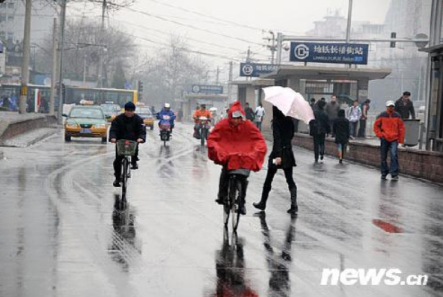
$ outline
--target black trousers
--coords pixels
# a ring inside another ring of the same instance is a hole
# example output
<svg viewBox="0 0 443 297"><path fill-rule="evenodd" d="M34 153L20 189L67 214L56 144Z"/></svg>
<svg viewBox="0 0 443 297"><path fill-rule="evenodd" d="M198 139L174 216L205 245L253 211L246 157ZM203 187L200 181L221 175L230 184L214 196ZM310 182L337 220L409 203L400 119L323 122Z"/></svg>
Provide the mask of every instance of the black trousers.
<svg viewBox="0 0 443 297"><path fill-rule="evenodd" d="M229 176L228 171L226 167L223 167L221 171L219 183L218 199L225 199L225 196L226 198L228 194L229 182ZM243 184L243 193L241 193L243 197L243 199L245 199L248 182L246 178L242 178L241 180Z"/></svg>
<svg viewBox="0 0 443 297"><path fill-rule="evenodd" d="M121 165L123 157L124 156L118 156L117 151L117 146L116 149L116 155L115 159L113 163L114 171L114 175L116 179L119 179L121 176ZM138 160L139 160L138 157L138 145L137 145L135 153L135 155L130 158L131 160L131 164L135 165Z"/></svg>
<svg viewBox="0 0 443 297"><path fill-rule="evenodd" d="M322 134L318 134L313 136L314 146L314 150L315 160L318 160L319 156L319 155L323 156L325 152L325 135L323 132Z"/></svg>
<svg viewBox="0 0 443 297"><path fill-rule="evenodd" d="M360 123L358 133L358 137L360 137L364 138L366 135L365 136L366 128L366 119L360 119Z"/></svg>
<svg viewBox="0 0 443 297"><path fill-rule="evenodd" d="M264 184L264 188L271 188L272 182L276 173L277 173L278 169L276 166L269 166ZM283 168L284 173L286 180L289 189L296 188L297 188L293 178L293 167L289 167L287 168Z"/></svg>

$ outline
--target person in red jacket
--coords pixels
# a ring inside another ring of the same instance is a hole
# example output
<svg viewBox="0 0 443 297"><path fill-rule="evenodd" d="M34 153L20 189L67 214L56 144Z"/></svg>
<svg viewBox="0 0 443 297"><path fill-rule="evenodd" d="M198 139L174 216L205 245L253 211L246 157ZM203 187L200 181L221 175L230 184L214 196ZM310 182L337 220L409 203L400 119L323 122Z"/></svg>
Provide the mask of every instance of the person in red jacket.
<svg viewBox="0 0 443 297"><path fill-rule="evenodd" d="M226 199L229 179L228 176L228 171L238 169L248 169L256 172L260 170L264 162L265 155L267 150L266 143L259 129L250 121L245 121L245 113L239 101L235 101L232 105L228 113L228 118L224 119L217 123L211 132L207 141L208 147L208 158L216 163L223 166L221 173L219 187L218 197L216 203L223 204ZM239 212L246 215L246 211L243 200L242 205L239 205Z"/></svg>
<svg viewBox="0 0 443 297"><path fill-rule="evenodd" d="M404 124L399 113L395 112L395 103L392 101L387 101L386 104L387 110L379 115L374 124L374 131L376 135L381 141L381 178L386 179L387 175L390 173L394 181L398 180L399 167L398 162L398 143L402 144L404 141L405 131ZM390 153L391 162L390 165L390 169L387 163L387 157L389 151Z"/></svg>

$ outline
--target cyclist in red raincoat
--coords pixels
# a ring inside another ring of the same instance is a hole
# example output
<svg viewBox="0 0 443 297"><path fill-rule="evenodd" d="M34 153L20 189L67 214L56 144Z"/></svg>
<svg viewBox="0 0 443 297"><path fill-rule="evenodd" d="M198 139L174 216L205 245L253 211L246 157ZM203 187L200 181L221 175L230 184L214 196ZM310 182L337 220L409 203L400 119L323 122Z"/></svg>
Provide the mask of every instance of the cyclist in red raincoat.
<svg viewBox="0 0 443 297"><path fill-rule="evenodd" d="M265 141L261 133L253 122L244 119L245 113L240 103L241 102L235 101L229 110L227 119L224 119L218 122L210 134L207 142L208 146L208 157L216 163L223 166L220 178L218 197L216 203L223 204L227 195L228 183L228 171L238 169L247 169L258 172L262 167L267 149ZM246 211L244 205L239 205L239 212L245 215Z"/></svg>

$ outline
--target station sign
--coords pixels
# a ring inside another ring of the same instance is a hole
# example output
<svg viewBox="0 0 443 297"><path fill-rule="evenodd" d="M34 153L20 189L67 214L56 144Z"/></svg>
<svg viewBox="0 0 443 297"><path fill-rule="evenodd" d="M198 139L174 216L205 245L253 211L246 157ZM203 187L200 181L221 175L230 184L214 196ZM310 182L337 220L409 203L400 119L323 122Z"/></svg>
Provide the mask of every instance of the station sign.
<svg viewBox="0 0 443 297"><path fill-rule="evenodd" d="M291 42L290 61L295 62L327 63L348 64L357 64L366 65L368 62L368 58L369 44L331 43L309 43Z"/></svg>
<svg viewBox="0 0 443 297"><path fill-rule="evenodd" d="M243 77L260 77L261 75L268 74L275 71L278 67L275 65L269 64L249 63L241 63L240 66L240 76Z"/></svg>
<svg viewBox="0 0 443 297"><path fill-rule="evenodd" d="M192 85L192 93L203 94L223 94L223 86L213 85L198 85L194 84L196 85Z"/></svg>

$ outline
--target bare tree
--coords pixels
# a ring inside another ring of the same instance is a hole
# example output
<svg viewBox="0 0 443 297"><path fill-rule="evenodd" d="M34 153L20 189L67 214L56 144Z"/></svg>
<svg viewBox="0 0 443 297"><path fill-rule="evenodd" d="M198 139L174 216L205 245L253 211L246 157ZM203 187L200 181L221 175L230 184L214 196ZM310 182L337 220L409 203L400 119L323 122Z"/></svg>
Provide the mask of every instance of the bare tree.
<svg viewBox="0 0 443 297"><path fill-rule="evenodd" d="M111 27L102 33L100 24L94 22L74 21L67 24L65 36L64 70L66 77L78 80L82 79L84 74L89 77L95 80L97 79L99 61L102 54L103 63L105 71L105 78L113 76L118 63L122 64L124 70L129 69L129 65L128 61L136 54L137 48L132 38L128 36L123 32ZM39 59L38 70L49 74L52 56L48 55L51 51L52 42L50 41L52 37L48 36L46 41L41 45L41 49L38 54Z"/></svg>
<svg viewBox="0 0 443 297"><path fill-rule="evenodd" d="M153 105L159 105L165 102L173 103L175 98L181 98L183 91L188 91L193 84L202 82L207 72L208 67L198 55L190 54L188 50L186 41L177 36L172 36L169 47L164 48L157 56L149 58L144 64L143 69L133 77L144 82L144 93L143 97L146 102Z"/></svg>

